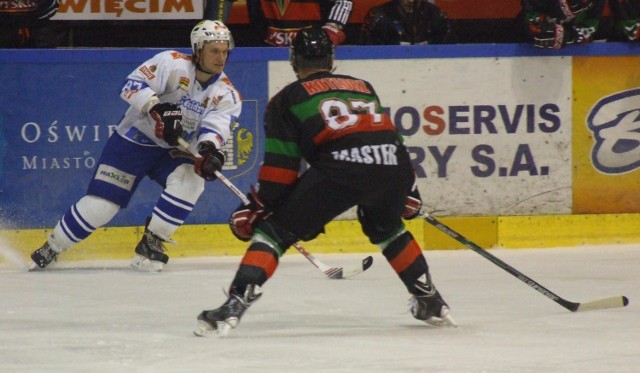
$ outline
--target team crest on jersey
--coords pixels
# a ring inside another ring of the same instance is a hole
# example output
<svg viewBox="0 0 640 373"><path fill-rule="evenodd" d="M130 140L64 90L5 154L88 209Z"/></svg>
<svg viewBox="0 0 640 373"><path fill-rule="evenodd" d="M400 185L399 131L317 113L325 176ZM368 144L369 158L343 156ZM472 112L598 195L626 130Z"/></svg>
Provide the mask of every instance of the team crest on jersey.
<svg viewBox="0 0 640 373"><path fill-rule="evenodd" d="M285 14L288 7L290 3L290 0L276 0L276 2L281 18Z"/></svg>

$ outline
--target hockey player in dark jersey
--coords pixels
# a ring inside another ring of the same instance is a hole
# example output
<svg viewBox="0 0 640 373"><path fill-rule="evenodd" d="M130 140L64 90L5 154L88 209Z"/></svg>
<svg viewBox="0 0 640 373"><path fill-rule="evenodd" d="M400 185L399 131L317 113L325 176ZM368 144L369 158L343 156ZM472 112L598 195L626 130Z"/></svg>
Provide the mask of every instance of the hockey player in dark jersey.
<svg viewBox="0 0 640 373"><path fill-rule="evenodd" d="M454 38L450 20L440 8L426 0L392 0L368 10L362 26L360 43L366 45L401 45L436 44L454 43Z"/></svg>
<svg viewBox="0 0 640 373"><path fill-rule="evenodd" d="M546 48L560 49L569 44L585 44L591 42L596 38L601 24L601 17L606 0L521 0L522 9L517 18L523 22L527 38L537 47Z"/></svg>
<svg viewBox="0 0 640 373"><path fill-rule="evenodd" d="M51 19L58 11L60 4L60 0L27 0L23 1L7 0L0 0L0 48L53 48L64 46L65 37L68 32L66 28L51 21Z"/></svg>
<svg viewBox="0 0 640 373"><path fill-rule="evenodd" d="M609 6L611 10L613 21L613 34L609 40L612 41L640 41L640 0L609 0Z"/></svg>
<svg viewBox="0 0 640 373"><path fill-rule="evenodd" d="M335 46L344 42L346 38L344 29L349 19L353 6L353 0L247 0L247 6L251 23L259 33L265 44L273 46L289 46L294 36L300 29L312 26L322 26Z"/></svg>
<svg viewBox="0 0 640 373"><path fill-rule="evenodd" d="M262 296L262 287L274 273L281 257L290 246L299 240L310 241L324 231L324 226L340 214L355 206L363 232L381 251L412 297L411 313L416 319L435 325L456 325L449 313L449 308L432 282L427 262L418 243L404 225L402 218L409 219L418 216L421 203L408 153L397 130L383 109L374 88L366 81L349 76L333 74L334 48L324 31L317 27L299 31L291 47L290 61L298 79L284 88L269 101L265 116L265 153L259 173L259 186L249 193L250 205L241 205L231 216L230 223L233 232L240 240L251 241L228 291L228 300L219 308L202 312L198 317L198 327L194 332L198 337L212 334L225 335L238 324L244 312ZM303 160L310 166L302 172Z"/></svg>

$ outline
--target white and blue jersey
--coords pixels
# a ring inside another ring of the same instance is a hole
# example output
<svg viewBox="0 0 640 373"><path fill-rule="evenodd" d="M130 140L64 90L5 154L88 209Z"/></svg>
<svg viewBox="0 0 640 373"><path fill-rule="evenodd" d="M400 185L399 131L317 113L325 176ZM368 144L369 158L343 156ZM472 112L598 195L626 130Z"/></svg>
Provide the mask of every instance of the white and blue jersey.
<svg viewBox="0 0 640 373"><path fill-rule="evenodd" d="M171 174L177 177L176 169L184 163L190 164L180 182L174 182L175 193L180 195L181 204L188 205L190 210L204 187L204 180L195 174L191 157L155 136L155 121L148 116L148 111L159 102L179 105L182 115L183 138L189 143L190 150L196 152L198 142L211 141L221 150L230 136L232 127L241 113L241 97L223 72L213 76L205 86L196 81L196 69L189 56L169 49L156 55L136 68L127 78L120 95L130 106L117 126L116 131L105 147L98 163L94 177L90 183L87 193L101 197L125 207L142 179L148 176L166 189Z"/></svg>
<svg viewBox="0 0 640 373"><path fill-rule="evenodd" d="M174 51L165 51L156 55L136 68L127 78L120 95L130 106L117 126L116 131L108 140L103 150L87 190L87 195L71 206L58 223L48 241L59 253L86 238L99 227L109 222L121 208L126 208L142 180L147 177L160 185L163 190L154 207L146 229L163 240L169 241L172 234L188 217L205 188L205 180L194 171L194 157L155 136L155 123L147 113L156 103L171 103L179 106L182 113L183 138L188 142L191 151L196 151L198 142L212 141L218 149L222 149L231 134L232 127L240 115L242 105L240 95L223 72L214 76L204 85L196 81L196 70L190 56Z"/></svg>
<svg viewBox="0 0 640 373"><path fill-rule="evenodd" d="M183 138L191 144L190 149L195 150L196 144L202 141L212 141L218 149L222 148L229 137L233 123L237 121L241 111L241 96L224 73L216 74L204 87L196 79L196 69L189 55L169 50L158 54L142 64L128 76L120 95L130 106L115 130L130 141L143 145L158 146L165 148L171 148L168 144L154 135L155 123L147 113L156 102L179 104L182 114Z"/></svg>

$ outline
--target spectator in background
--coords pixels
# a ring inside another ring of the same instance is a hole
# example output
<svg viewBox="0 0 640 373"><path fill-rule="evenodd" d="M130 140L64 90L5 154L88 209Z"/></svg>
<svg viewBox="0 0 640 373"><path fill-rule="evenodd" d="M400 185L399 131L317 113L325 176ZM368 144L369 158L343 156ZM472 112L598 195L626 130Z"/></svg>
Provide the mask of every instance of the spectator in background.
<svg viewBox="0 0 640 373"><path fill-rule="evenodd" d="M63 44L66 33L59 26L52 23L49 19L55 15L59 8L60 0L25 0L21 1L9 0L0 0L0 48L53 48L64 45Z"/></svg>
<svg viewBox="0 0 640 373"><path fill-rule="evenodd" d="M542 48L550 48L559 49L568 44L577 43L588 43L599 37L597 34L601 23L605 0L521 0L522 10L518 17L523 23L526 33L527 39L532 42L534 46Z"/></svg>
<svg viewBox="0 0 640 373"><path fill-rule="evenodd" d="M613 28L612 34L609 40L612 41L636 41L640 40L640 0L609 0L609 5L612 14Z"/></svg>
<svg viewBox="0 0 640 373"><path fill-rule="evenodd" d="M259 36L265 44L273 46L290 46L292 39L300 29L316 26L321 26L325 31L334 45L342 44L346 38L344 30L352 11L353 5L353 0L291 0L287 1L275 0L247 0L247 6L251 25L256 29Z"/></svg>
<svg viewBox="0 0 640 373"><path fill-rule="evenodd" d="M205 0L205 6L203 19L215 21L216 20L220 21L226 24L234 2L237 0Z"/></svg>
<svg viewBox="0 0 640 373"><path fill-rule="evenodd" d="M454 42L453 34L450 20L440 8L426 0L392 0L370 9L365 18L362 26L360 43L365 45L432 44L441 44Z"/></svg>

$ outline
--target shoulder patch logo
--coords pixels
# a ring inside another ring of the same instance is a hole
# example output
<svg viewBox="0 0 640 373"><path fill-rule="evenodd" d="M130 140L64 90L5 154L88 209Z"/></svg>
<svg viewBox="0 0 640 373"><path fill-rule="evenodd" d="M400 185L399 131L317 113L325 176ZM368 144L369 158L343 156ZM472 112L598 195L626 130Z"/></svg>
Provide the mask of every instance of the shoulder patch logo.
<svg viewBox="0 0 640 373"><path fill-rule="evenodd" d="M154 70L155 71L156 70L156 66L146 67L148 66L143 66L139 68L139 70L147 79L151 80L155 78Z"/></svg>

